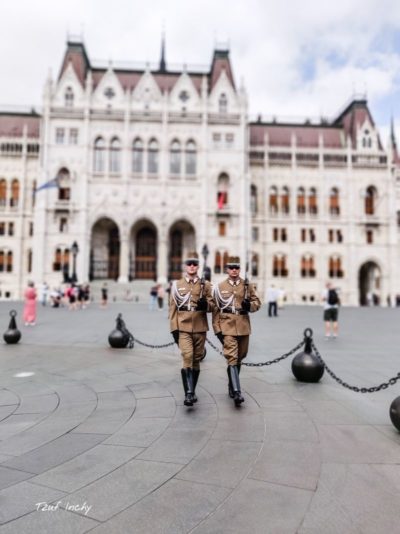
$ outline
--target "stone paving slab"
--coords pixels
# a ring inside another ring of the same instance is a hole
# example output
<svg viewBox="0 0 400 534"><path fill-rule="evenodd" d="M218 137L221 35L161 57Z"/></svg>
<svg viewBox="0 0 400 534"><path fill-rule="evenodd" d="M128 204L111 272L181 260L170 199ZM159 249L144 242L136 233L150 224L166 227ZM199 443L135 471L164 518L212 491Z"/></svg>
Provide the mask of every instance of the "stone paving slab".
<svg viewBox="0 0 400 534"><path fill-rule="evenodd" d="M127 533L133 530L135 534L184 534L192 531L194 527L212 513L218 506L231 493L228 489L207 484L198 484L182 480L172 479L134 505L112 518L105 524L93 529L93 534Z"/></svg>
<svg viewBox="0 0 400 534"><path fill-rule="evenodd" d="M113 350L106 346L107 333L114 327L116 314L122 311L128 327L147 343L169 343L167 313L150 313L144 305L119 304L104 310L94 308L77 313L39 308L37 328L22 328L23 338L18 346L3 346L0 368L0 431L0 533L106 532L111 534L144 533L231 533L356 534L397 531L400 505L400 433L391 425L388 413L391 401L400 394L400 384L375 394L360 395L339 386L327 375L317 384L297 383L290 371L290 358L268 367L242 367L241 378L245 404L236 409L228 396L225 360L208 346L197 390L199 401L193 408L184 407L180 370L180 356L175 345L161 350L149 350L136 344L134 349ZM397 354L399 310L378 309L358 310L342 308L339 340L324 342L320 307L287 308L281 310L279 319L268 319L264 309L254 316L249 360L259 362L278 356L297 344L306 325L315 329L315 342L333 370L351 384L370 386L397 374L400 367ZM52 503L58 508L52 512L35 510L38 502ZM0 322L6 308L0 302ZM34 374L25 378L19 374L28 371ZM219 346L212 332L209 338Z"/></svg>
<svg viewBox="0 0 400 534"><path fill-rule="evenodd" d="M134 459L82 489L68 496L69 502L82 503L87 502L93 507L86 516L102 521L106 520L129 507L162 485L180 470L181 466L176 464L159 462L138 460Z"/></svg>

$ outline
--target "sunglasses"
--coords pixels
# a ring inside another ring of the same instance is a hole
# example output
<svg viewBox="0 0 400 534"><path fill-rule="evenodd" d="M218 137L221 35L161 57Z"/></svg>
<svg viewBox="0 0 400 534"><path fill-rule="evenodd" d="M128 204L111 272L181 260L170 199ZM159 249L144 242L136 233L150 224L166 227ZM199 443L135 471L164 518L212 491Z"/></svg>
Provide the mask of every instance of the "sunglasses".
<svg viewBox="0 0 400 534"><path fill-rule="evenodd" d="M240 269L240 265L230 265L226 267L229 269L232 270L238 270Z"/></svg>
<svg viewBox="0 0 400 534"><path fill-rule="evenodd" d="M187 267L188 266L198 266L199 264L199 263L194 261L190 261L185 263Z"/></svg>

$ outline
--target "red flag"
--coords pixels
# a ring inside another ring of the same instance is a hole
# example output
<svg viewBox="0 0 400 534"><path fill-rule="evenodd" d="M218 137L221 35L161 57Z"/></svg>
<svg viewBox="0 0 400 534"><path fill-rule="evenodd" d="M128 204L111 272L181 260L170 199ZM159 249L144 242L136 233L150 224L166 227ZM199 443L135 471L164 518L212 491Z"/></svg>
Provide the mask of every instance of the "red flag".
<svg viewBox="0 0 400 534"><path fill-rule="evenodd" d="M218 198L218 209L222 209L224 207L225 201L225 192L220 192Z"/></svg>

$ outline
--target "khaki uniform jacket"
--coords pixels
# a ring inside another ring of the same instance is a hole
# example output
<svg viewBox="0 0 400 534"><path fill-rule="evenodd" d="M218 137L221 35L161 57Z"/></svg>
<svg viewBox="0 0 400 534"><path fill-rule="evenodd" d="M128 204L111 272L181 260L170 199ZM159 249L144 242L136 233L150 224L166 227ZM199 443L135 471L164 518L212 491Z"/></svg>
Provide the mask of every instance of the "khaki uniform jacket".
<svg viewBox="0 0 400 534"><path fill-rule="evenodd" d="M249 335L251 331L250 319L248 314L240 315L229 313L225 313L218 309L218 301L214 299L213 322L213 329L216 334L220 332L224 335L237 336ZM224 299L229 299L233 294L233 305L235 310L240 310L242 301L245 297L245 287L244 280L239 277L237 285L232 285L228 279L217 285L221 295ZM253 285L249 283L248 292L248 298L250 301L250 312L255 312L259 310L261 306L261 302L257 295ZM231 306L226 310L231 311Z"/></svg>
<svg viewBox="0 0 400 534"><path fill-rule="evenodd" d="M177 330L190 333L200 333L208 331L207 311L179 311L173 296L173 288L171 288L169 307L170 332ZM179 295L183 297L190 293L190 297L187 304L192 308L196 308L200 296L201 288L200 278L197 279L195 283L190 282L189 283L185 277L175 282ZM203 297L207 300L208 306L208 311L212 311L214 307L211 290L211 284L206 280L204 286Z"/></svg>

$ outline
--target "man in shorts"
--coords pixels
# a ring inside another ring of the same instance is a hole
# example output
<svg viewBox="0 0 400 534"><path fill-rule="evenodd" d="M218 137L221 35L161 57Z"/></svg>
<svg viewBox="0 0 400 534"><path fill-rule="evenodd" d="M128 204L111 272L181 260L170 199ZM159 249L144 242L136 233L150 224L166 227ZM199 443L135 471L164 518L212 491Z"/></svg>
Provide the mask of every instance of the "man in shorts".
<svg viewBox="0 0 400 534"><path fill-rule="evenodd" d="M322 294L322 300L324 304L324 316L323 316L325 324L325 338L328 339L331 337L335 339L338 337L338 314L340 302L337 290L333 288L331 283L328 282L325 289Z"/></svg>

